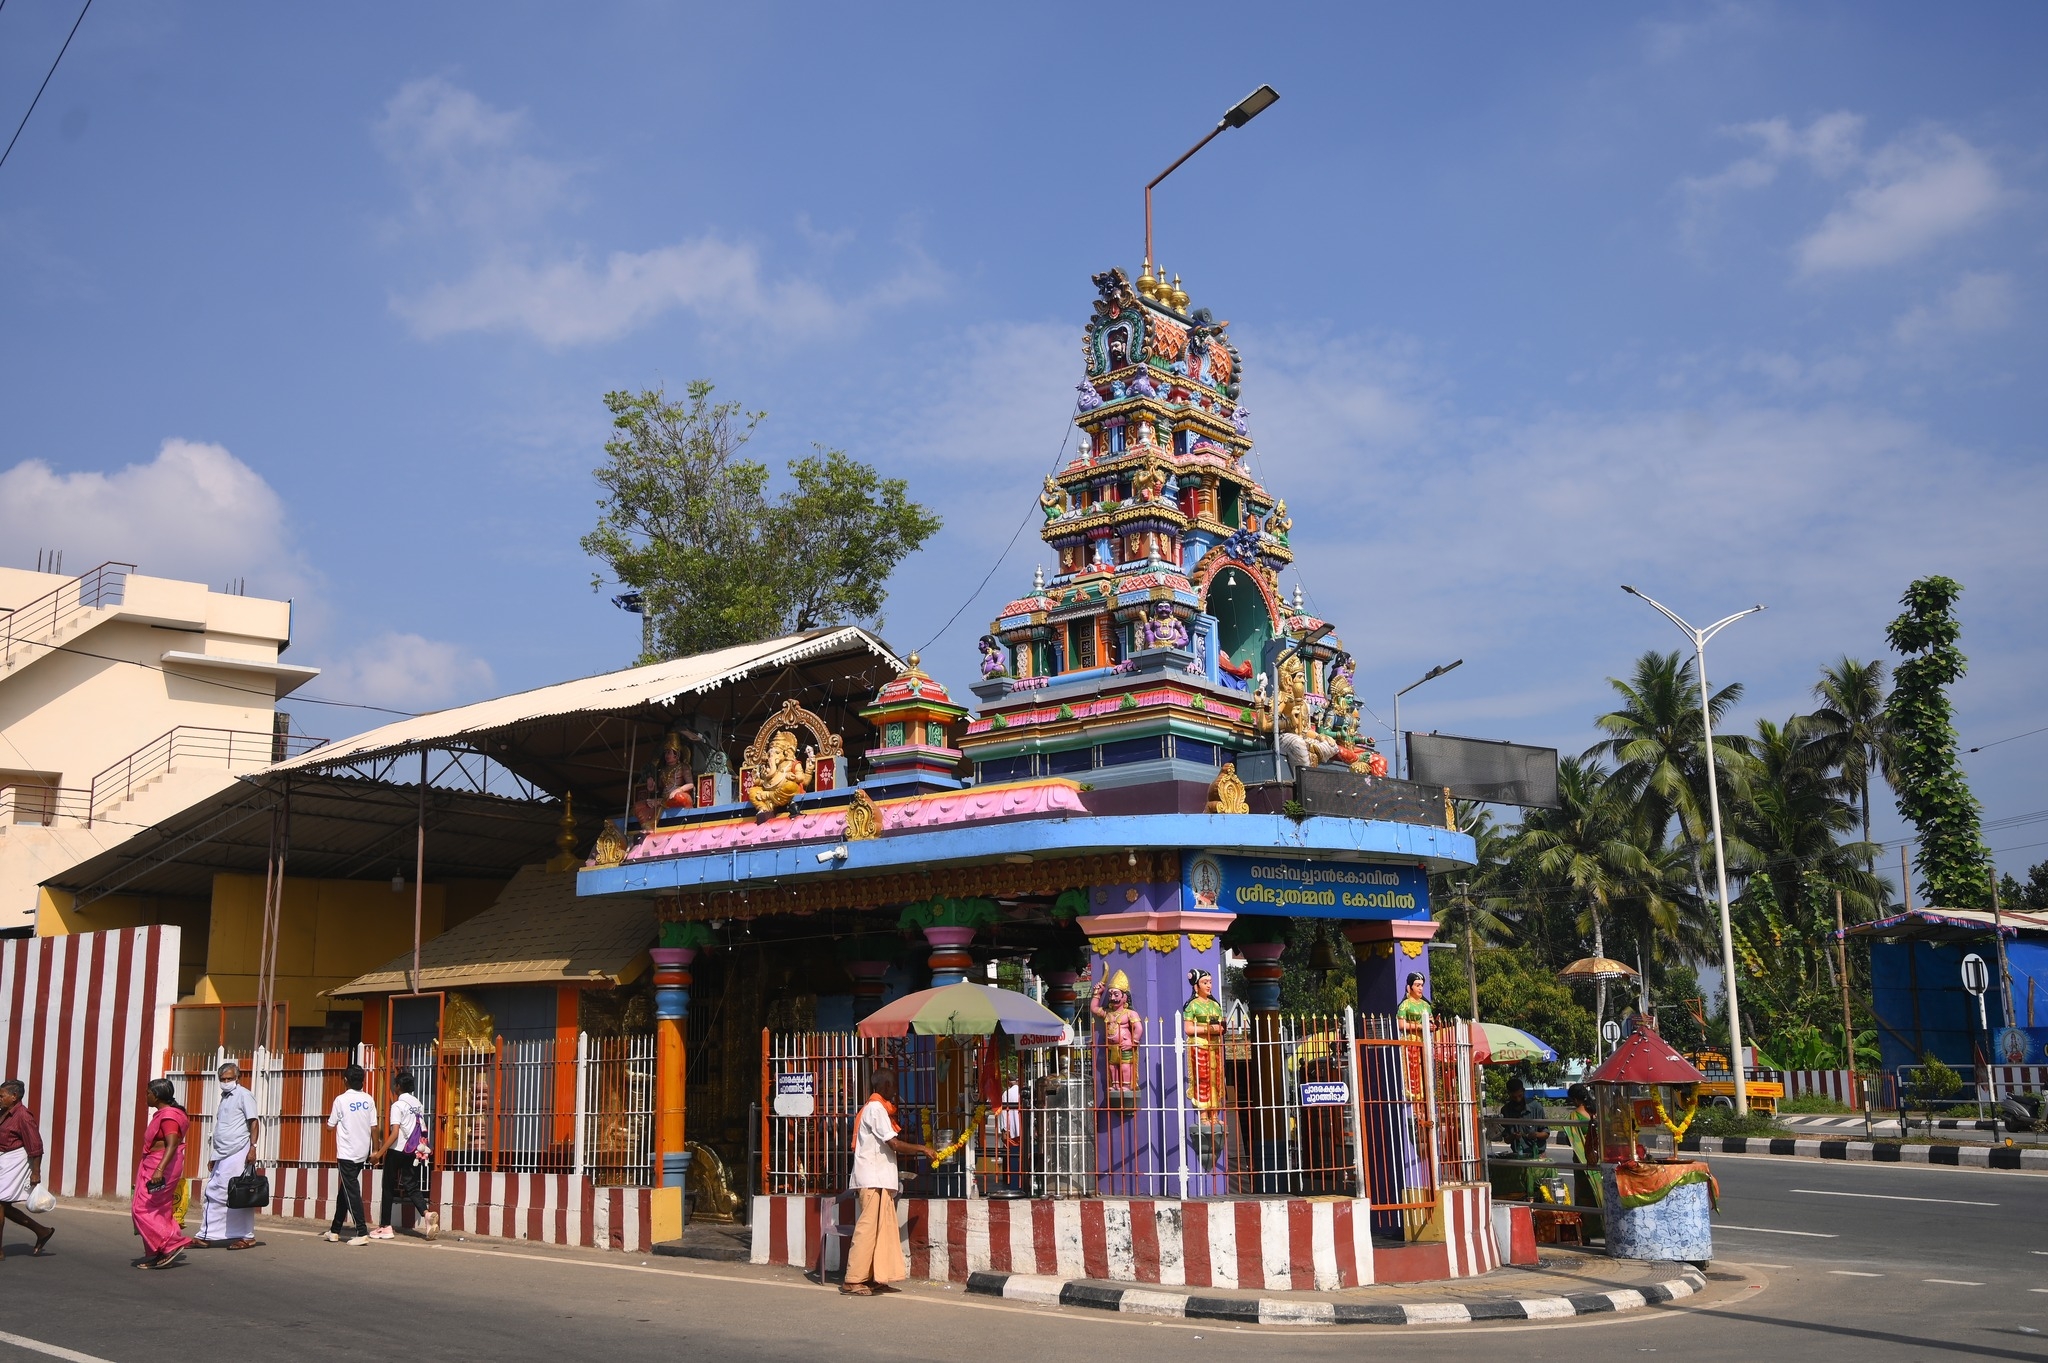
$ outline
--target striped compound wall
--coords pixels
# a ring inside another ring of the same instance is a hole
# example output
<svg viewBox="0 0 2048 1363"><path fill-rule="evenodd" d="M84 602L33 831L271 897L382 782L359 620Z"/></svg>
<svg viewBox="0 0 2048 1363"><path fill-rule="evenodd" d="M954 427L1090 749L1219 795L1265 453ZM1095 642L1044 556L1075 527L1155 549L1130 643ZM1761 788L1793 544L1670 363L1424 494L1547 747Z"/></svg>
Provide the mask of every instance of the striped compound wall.
<svg viewBox="0 0 2048 1363"><path fill-rule="evenodd" d="M597 1187L586 1177L566 1175L456 1173L436 1172L429 1186L429 1198L441 1217L443 1230L548 1244L647 1253L652 1249L651 1189ZM338 1171L331 1167L273 1170L271 1214L330 1221L336 1208ZM381 1170L371 1171L365 1201L373 1220L379 1212L383 1179ZM411 1227L414 1219L409 1207L398 1212L399 1225Z"/></svg>
<svg viewBox="0 0 2048 1363"><path fill-rule="evenodd" d="M152 926L69 936L0 940L0 1077L21 1078L26 1088L25 1102L38 1119L46 1148L43 1172L50 1190L63 1197L129 1197L147 1112L144 1090L169 1042L170 1005L176 1002L180 931L176 926Z"/></svg>
<svg viewBox="0 0 2048 1363"><path fill-rule="evenodd" d="M1155 1284L1277 1290L1331 1290L1380 1282L1365 1200L1246 1199L1233 1201L912 1199L898 1202L899 1228L911 1277L964 1283L972 1272L989 1272ZM853 1227L856 1203L849 1197L757 1196L754 1200L752 1262L840 1270ZM1428 1277L1472 1276L1499 1267L1489 1188L1474 1186L1446 1190L1445 1243L1378 1251L1399 1258L1412 1248L1424 1251Z"/></svg>

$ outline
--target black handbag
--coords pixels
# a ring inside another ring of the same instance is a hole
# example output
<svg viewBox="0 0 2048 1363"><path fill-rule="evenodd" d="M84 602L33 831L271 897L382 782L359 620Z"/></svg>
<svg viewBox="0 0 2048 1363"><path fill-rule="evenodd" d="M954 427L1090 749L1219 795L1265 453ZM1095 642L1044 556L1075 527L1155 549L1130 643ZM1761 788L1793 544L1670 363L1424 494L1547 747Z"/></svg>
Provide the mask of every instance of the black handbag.
<svg viewBox="0 0 2048 1363"><path fill-rule="evenodd" d="M271 1199L269 1180L266 1175L259 1172L237 1175L228 1181L226 1204L229 1209L247 1209L267 1207Z"/></svg>

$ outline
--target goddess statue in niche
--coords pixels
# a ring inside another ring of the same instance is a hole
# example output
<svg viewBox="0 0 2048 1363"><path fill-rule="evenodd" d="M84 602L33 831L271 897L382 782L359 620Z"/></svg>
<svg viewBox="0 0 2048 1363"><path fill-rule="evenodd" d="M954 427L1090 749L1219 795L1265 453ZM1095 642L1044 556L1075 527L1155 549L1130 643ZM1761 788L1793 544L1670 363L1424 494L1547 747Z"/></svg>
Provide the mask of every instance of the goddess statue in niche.
<svg viewBox="0 0 2048 1363"><path fill-rule="evenodd" d="M1187 1099L1205 1126L1215 1126L1221 1123L1222 1091L1222 1040L1225 1029L1224 1013L1220 1004L1215 1000L1213 975L1208 970L1197 968L1187 972L1192 996L1182 1010L1182 1029L1187 1041Z"/></svg>
<svg viewBox="0 0 2048 1363"><path fill-rule="evenodd" d="M1089 1005L1091 1014L1102 1021L1102 1034L1105 1056L1106 1102L1110 1107L1129 1107L1137 1104L1137 1050L1144 1037L1144 1020L1130 1007L1129 980L1124 971L1120 970L1095 982Z"/></svg>

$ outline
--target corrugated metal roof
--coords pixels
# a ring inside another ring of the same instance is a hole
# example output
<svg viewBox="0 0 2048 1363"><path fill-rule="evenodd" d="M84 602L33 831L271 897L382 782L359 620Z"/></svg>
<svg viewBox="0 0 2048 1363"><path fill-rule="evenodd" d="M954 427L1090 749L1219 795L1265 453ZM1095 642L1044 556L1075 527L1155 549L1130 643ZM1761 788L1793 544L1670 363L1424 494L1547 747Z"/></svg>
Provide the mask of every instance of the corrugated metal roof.
<svg viewBox="0 0 2048 1363"><path fill-rule="evenodd" d="M907 666L878 637L855 625L823 629L588 677L401 720L271 766L268 772L320 769L413 751L486 735L526 723L581 714L607 714L667 703L683 696L708 691L756 673L844 653L868 652L898 672Z"/></svg>
<svg viewBox="0 0 2048 1363"><path fill-rule="evenodd" d="M434 989L541 983L615 984L636 978L657 930L652 902L644 899L598 900L576 898L575 872L548 872L538 865L521 868L490 908L421 945L421 989ZM405 991L412 958L410 951L330 992L337 997Z"/></svg>

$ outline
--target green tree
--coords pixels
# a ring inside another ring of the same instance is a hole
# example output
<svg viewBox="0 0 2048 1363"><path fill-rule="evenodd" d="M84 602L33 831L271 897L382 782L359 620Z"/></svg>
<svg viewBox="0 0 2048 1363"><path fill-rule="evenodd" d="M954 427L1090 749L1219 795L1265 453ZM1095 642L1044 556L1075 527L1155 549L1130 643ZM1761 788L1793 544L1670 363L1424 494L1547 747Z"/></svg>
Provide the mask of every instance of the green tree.
<svg viewBox="0 0 2048 1363"><path fill-rule="evenodd" d="M1894 773L1891 736L1886 717L1886 666L1881 660L1862 662L1844 655L1834 664L1824 667L1813 693L1823 704L1809 716L1814 728L1826 738L1825 759L1839 770L1841 781L1855 794L1866 848L1866 870L1874 874L1876 847L1872 842L1870 785L1873 771L1890 784Z"/></svg>
<svg viewBox="0 0 2048 1363"><path fill-rule="evenodd" d="M1705 767L1700 689L1691 663L1679 654L1651 651L1639 656L1629 680L1607 679L1622 703L1595 721L1610 736L1588 750L1586 756L1610 758L1616 765L1613 778L1633 796L1657 846L1668 838L1685 853L1695 891L1689 905L1694 948L1702 946L1711 934L1703 916L1711 903L1704 876L1704 858L1711 834ZM1743 685L1735 682L1718 690L1709 702L1716 728L1714 744L1725 808L1742 797L1746 741L1726 730L1723 716L1743 695Z"/></svg>
<svg viewBox="0 0 2048 1363"><path fill-rule="evenodd" d="M767 465L740 456L765 413L747 412L736 402L712 402L713 385L696 380L679 403L660 389L605 394L615 433L605 444L606 462L593 472L602 488L599 523L580 543L620 582L638 589L650 621L651 650L641 661L699 653L848 620L878 618L892 569L940 528L938 518L906 495L906 486L833 449L790 462L790 488L771 500Z"/></svg>
<svg viewBox="0 0 2048 1363"><path fill-rule="evenodd" d="M2040 911L2048 908L2048 860L2030 867L2027 882L2023 884L2010 874L2002 876L2000 882L2001 907Z"/></svg>
<svg viewBox="0 0 2048 1363"><path fill-rule="evenodd" d="M1980 810L1961 768L1947 688L1964 674L1968 662L1957 646L1961 628L1953 609L1963 587L1949 577L1931 576L1912 582L1900 600L1905 609L1887 628L1887 641L1904 658L1894 670L1894 686L1884 711L1892 739L1898 812L1919 832L1916 862L1928 904L1956 908L1989 908L1990 899L1989 851L1981 836Z"/></svg>
<svg viewBox="0 0 2048 1363"><path fill-rule="evenodd" d="M1642 908L1645 922L1668 932L1673 916L1665 890L1667 872L1655 856L1649 831L1631 794L1596 761L1566 757L1559 764L1559 808L1532 810L1515 842L1515 856L1525 867L1530 889L1565 895L1577 911L1573 927L1590 938L1593 955L1606 955L1608 926L1616 912L1633 902ZM1606 981L1596 985L1595 1026L1605 1015ZM1637 941L1654 953L1657 943L1653 937Z"/></svg>
<svg viewBox="0 0 2048 1363"><path fill-rule="evenodd" d="M1844 796L1845 783L1831 774L1829 760L1833 746L1827 731L1809 717L1795 716L1781 725L1761 719L1750 747L1751 769L1746 798L1733 812L1750 876L1769 878L1778 904L1792 904L1802 899L1809 882L1844 891L1845 906L1859 915L1877 909L1881 883L1865 868L1874 849L1866 842L1842 843L1839 837L1856 827L1856 810ZM1826 919L1832 928L1831 904Z"/></svg>

